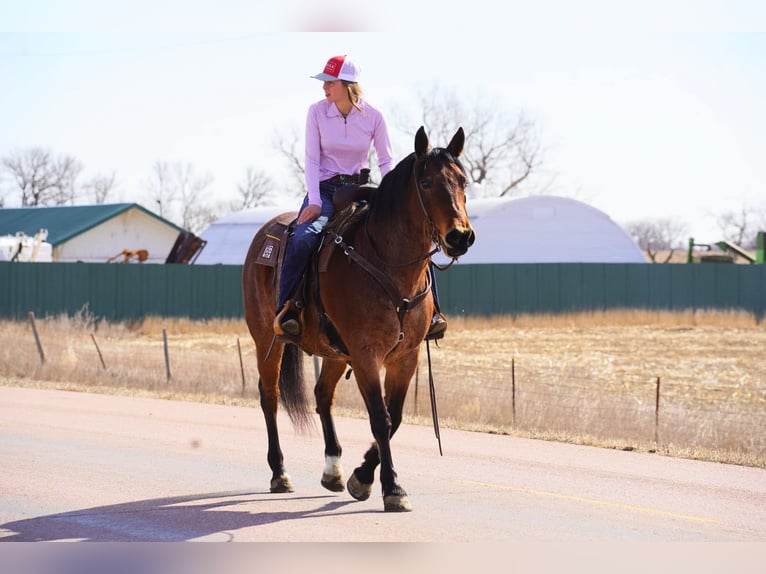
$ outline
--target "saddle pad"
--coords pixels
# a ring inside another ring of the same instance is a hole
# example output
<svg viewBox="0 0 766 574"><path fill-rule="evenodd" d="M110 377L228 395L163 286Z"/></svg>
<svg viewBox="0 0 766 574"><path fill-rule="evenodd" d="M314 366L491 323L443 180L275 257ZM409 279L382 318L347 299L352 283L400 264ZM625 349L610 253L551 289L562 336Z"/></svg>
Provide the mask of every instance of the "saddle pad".
<svg viewBox="0 0 766 574"><path fill-rule="evenodd" d="M276 267L281 242L281 238L271 234L267 234L266 238L263 243L261 250L256 259L256 263L272 267Z"/></svg>
<svg viewBox="0 0 766 574"><path fill-rule="evenodd" d="M282 213L274 219L265 230L266 236L256 260L257 265L258 264L274 267L278 265L280 250L283 244L283 239L286 239L287 230L291 222L295 219L297 214L294 212Z"/></svg>

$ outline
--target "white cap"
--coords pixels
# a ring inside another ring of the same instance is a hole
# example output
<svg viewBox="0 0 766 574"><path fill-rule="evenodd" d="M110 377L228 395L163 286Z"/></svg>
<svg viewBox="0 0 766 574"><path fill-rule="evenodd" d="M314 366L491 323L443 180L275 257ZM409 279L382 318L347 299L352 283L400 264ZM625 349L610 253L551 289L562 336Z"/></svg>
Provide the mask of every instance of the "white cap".
<svg viewBox="0 0 766 574"><path fill-rule="evenodd" d="M361 71L358 65L351 60L346 54L341 56L335 56L329 59L322 73L313 76L311 77L323 81L329 81L342 80L350 82L357 82Z"/></svg>

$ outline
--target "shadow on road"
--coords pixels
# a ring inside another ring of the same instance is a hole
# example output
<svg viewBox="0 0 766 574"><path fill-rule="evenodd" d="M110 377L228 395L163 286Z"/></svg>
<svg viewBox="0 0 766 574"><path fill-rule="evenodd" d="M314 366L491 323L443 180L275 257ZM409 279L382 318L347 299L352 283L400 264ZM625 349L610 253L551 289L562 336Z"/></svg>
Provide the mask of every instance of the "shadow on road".
<svg viewBox="0 0 766 574"><path fill-rule="evenodd" d="M200 494L129 502L19 520L0 525L0 542L57 541L72 540L106 542L162 542L185 541L216 535L216 540L234 539L230 532L243 528L309 518L316 518L329 513L337 515L377 512L369 509L338 512L349 504L356 504L355 500L338 500L334 495L303 497L284 497L265 492L227 492ZM300 510L275 512L269 511L258 512L258 505L287 499L304 508ZM305 503L316 502L307 509Z"/></svg>

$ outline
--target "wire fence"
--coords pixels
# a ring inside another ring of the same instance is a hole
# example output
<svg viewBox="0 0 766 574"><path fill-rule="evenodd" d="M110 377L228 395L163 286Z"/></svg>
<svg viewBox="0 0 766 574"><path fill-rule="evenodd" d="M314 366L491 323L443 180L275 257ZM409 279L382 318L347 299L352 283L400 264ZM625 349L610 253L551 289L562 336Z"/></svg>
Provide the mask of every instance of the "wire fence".
<svg viewBox="0 0 766 574"><path fill-rule="evenodd" d="M586 364L528 364L523 358L511 356L500 364L475 361L458 369L434 359L431 364L440 424L490 432L529 432L564 435L585 435L605 440L672 445L679 449L702 449L738 452L762 461L766 458L766 382L751 378L751 383L693 384L679 382L672 372L650 372L639 365L631 372L605 380ZM174 335L165 331L148 345L144 338L113 336L103 337L95 333L39 334L31 317L33 336L1 351L1 375L31 380L74 382L85 386L154 391L172 395L180 393L258 400L258 375L254 347L250 338L215 336L215 341L192 335ZM406 418L425 424L432 417L428 383L428 364L424 354L404 405ZM336 406L346 412L364 414L364 407L353 375L340 381L336 395ZM318 373L319 359L306 356L304 368L309 381Z"/></svg>
<svg viewBox="0 0 766 574"><path fill-rule="evenodd" d="M432 367L439 395L439 415L460 420L477 421L488 427L503 430L523 429L569 434L584 434L613 440L670 443L682 448L720 449L747 452L762 457L766 452L766 434L760 432L766 422L766 388L747 389L737 385L693 385L676 382L672 373L645 372L644 376L625 376L617 380L599 380L587 368L562 365L555 367L527 367L522 360L512 358L509 365L498 367L484 367L473 372L462 372L459 377L441 370L437 364ZM426 396L419 392L418 411L427 413L430 407Z"/></svg>

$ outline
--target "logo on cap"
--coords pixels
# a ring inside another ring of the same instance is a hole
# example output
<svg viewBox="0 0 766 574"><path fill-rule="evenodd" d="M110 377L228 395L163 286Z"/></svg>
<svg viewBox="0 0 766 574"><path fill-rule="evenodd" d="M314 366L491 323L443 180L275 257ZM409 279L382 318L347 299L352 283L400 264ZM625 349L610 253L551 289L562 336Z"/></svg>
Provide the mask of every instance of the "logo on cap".
<svg viewBox="0 0 766 574"><path fill-rule="evenodd" d="M336 77L338 76L343 64L345 57L343 56L337 56L330 59L327 63L324 69L323 73Z"/></svg>

